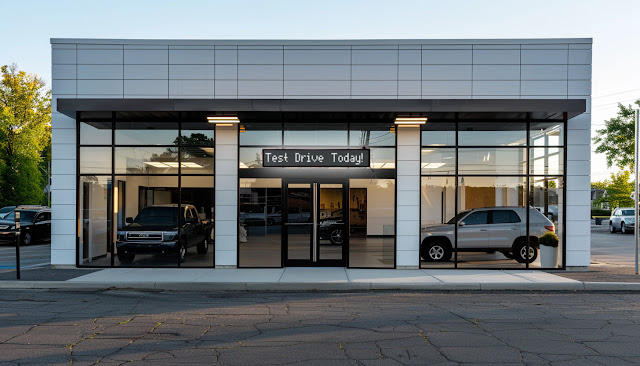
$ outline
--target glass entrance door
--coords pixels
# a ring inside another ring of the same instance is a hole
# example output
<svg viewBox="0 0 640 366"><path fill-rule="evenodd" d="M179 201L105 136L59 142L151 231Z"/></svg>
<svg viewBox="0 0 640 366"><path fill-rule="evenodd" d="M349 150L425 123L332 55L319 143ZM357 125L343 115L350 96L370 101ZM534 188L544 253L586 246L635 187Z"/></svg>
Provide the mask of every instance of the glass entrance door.
<svg viewBox="0 0 640 366"><path fill-rule="evenodd" d="M285 246L285 265L290 266L344 266L347 241L348 241L345 203L347 202L345 198L346 189L344 183L324 182L307 182L287 181L286 185Z"/></svg>

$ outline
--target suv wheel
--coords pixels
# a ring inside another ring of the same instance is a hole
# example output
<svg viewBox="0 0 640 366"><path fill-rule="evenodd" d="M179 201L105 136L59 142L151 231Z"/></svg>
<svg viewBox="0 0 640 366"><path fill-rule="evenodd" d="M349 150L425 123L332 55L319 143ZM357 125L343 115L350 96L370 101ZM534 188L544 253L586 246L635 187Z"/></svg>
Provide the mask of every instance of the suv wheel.
<svg viewBox="0 0 640 366"><path fill-rule="evenodd" d="M616 230L613 225L611 221L610 220L609 227L610 233L615 233L616 231Z"/></svg>
<svg viewBox="0 0 640 366"><path fill-rule="evenodd" d="M513 246L513 256L516 261L520 263L530 263L534 262L538 255L538 251L536 247L531 244L528 248L528 256L527 253L527 244L526 239L517 239Z"/></svg>
<svg viewBox="0 0 640 366"><path fill-rule="evenodd" d="M624 222L622 222L621 225L621 233L623 234L627 234L628 232L627 228L626 227Z"/></svg>
<svg viewBox="0 0 640 366"><path fill-rule="evenodd" d="M205 238L201 243L197 245L197 253L200 254L206 254L208 251L209 243L209 239Z"/></svg>
<svg viewBox="0 0 640 366"><path fill-rule="evenodd" d="M30 245L32 242L32 237L31 233L28 233L28 232L24 234L22 238L22 244L25 245Z"/></svg>
<svg viewBox="0 0 640 366"><path fill-rule="evenodd" d="M131 264L133 261L135 257L135 254L126 253L122 252L118 252L117 255L119 261L124 264Z"/></svg>
<svg viewBox="0 0 640 366"><path fill-rule="evenodd" d="M434 240L427 243L423 243L421 247L421 256L424 260L429 261L434 261L441 262L450 260L452 255L452 250L449 244L442 240Z"/></svg>

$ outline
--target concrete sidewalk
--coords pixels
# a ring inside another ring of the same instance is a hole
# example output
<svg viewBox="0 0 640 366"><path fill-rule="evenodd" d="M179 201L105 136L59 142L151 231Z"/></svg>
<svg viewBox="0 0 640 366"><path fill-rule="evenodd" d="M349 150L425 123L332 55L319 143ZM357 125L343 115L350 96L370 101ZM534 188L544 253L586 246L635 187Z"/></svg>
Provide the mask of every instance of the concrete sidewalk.
<svg viewBox="0 0 640 366"><path fill-rule="evenodd" d="M116 268L100 270L86 274L78 271L78 276L63 281L25 280L0 281L0 288L72 289L81 290L101 290L119 288L184 291L254 290L265 291L401 290L453 291L458 290L549 290L564 291L587 290L612 291L640 291L640 283L604 282L586 282L568 278L541 271L527 270L395 270L328 268L290 268L272 269L192 269L146 268Z"/></svg>

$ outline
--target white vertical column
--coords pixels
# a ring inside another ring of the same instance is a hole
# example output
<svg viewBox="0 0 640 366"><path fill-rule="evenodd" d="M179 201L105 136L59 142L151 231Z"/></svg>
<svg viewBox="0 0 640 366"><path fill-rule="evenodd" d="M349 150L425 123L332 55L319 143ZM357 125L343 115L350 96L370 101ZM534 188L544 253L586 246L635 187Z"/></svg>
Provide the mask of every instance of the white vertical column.
<svg viewBox="0 0 640 366"><path fill-rule="evenodd" d="M420 233L419 226L420 204L420 128L416 126L398 126L396 130L397 136L397 158L396 162L397 176L396 185L397 189L396 238L396 262L397 268L419 268L419 249Z"/></svg>
<svg viewBox="0 0 640 366"><path fill-rule="evenodd" d="M238 195L238 125L230 127L216 126L215 176L215 268L237 268L237 240L238 222L237 217Z"/></svg>

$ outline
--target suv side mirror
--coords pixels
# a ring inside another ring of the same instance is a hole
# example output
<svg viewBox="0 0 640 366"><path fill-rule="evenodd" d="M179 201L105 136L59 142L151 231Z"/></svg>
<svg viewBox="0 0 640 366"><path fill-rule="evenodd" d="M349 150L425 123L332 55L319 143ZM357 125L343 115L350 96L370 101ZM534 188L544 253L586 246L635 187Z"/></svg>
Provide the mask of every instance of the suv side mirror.
<svg viewBox="0 0 640 366"><path fill-rule="evenodd" d="M459 222L458 226L460 226L461 227L466 225L465 222L461 221L463 222Z"/></svg>
<svg viewBox="0 0 640 366"><path fill-rule="evenodd" d="M133 218L131 217L126 217L125 221L128 225L129 224L133 223Z"/></svg>

